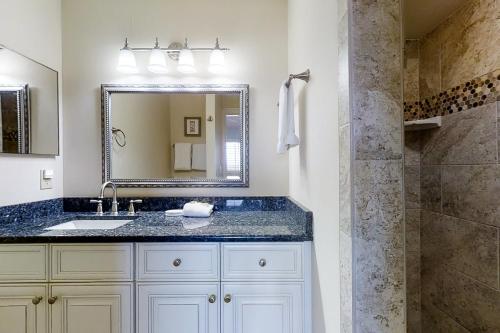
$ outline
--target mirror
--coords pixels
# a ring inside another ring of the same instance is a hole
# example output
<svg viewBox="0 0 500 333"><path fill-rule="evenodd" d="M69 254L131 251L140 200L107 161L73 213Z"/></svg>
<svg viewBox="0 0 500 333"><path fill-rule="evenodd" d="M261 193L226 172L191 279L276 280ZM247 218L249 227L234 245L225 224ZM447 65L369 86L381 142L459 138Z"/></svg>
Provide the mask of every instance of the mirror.
<svg viewBox="0 0 500 333"><path fill-rule="evenodd" d="M121 186L134 187L244 187L248 186L248 85L187 85L177 86L167 85L159 86L143 85L139 86L115 85L102 85L103 137L103 181L110 180Z"/></svg>
<svg viewBox="0 0 500 333"><path fill-rule="evenodd" d="M59 151L58 83L58 72L51 69L12 50L0 45L0 131L1 135L0 146L0 153L23 154L58 155Z"/></svg>

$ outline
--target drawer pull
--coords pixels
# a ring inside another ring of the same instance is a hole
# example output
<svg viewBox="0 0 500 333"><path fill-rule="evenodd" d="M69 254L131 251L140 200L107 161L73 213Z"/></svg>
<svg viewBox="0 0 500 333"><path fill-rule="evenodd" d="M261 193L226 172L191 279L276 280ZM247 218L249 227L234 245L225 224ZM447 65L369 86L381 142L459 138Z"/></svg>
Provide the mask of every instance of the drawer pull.
<svg viewBox="0 0 500 333"><path fill-rule="evenodd" d="M208 299L209 303L213 304L214 303L216 302L216 295L212 295L214 294L210 295Z"/></svg>
<svg viewBox="0 0 500 333"><path fill-rule="evenodd" d="M230 303L232 298L231 299L231 295L230 294L226 294L224 297L224 302L226 303Z"/></svg>
<svg viewBox="0 0 500 333"><path fill-rule="evenodd" d="M259 266L261 267L265 267L267 263L266 261L267 260L263 258L259 260Z"/></svg>
<svg viewBox="0 0 500 333"><path fill-rule="evenodd" d="M58 297L57 296L53 296L52 298L51 296L48 300L48 303L51 305L55 303Z"/></svg>
<svg viewBox="0 0 500 333"><path fill-rule="evenodd" d="M32 298L32 302L34 305L38 305L41 301L44 298L41 296L36 296Z"/></svg>
<svg viewBox="0 0 500 333"><path fill-rule="evenodd" d="M180 266L182 262L180 258L178 258L173 261L173 265L174 267L178 267Z"/></svg>

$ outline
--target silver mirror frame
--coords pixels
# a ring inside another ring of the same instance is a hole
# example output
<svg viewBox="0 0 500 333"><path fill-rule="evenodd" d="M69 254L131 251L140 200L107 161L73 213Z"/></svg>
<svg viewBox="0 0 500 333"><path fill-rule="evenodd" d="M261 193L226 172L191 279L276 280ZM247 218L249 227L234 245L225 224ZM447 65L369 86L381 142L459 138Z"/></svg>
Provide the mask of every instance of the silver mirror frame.
<svg viewBox="0 0 500 333"><path fill-rule="evenodd" d="M160 187L181 187L185 188L194 187L249 187L249 85L245 84L196 84L174 85L128 84L102 84L101 89L102 162L102 177L103 183L107 181L113 181L117 186L124 187L137 187L141 188ZM239 94L240 100L241 130L242 136L240 140L241 145L240 180L215 179L191 179L187 178L169 179L121 179L113 178L111 173L112 167L111 155L112 149L112 102L111 95L114 93L172 93L199 94L218 93Z"/></svg>
<svg viewBox="0 0 500 333"><path fill-rule="evenodd" d="M20 142L22 148L16 154L21 155L44 156L60 156L61 150L60 127L60 111L59 72L52 68L21 53L0 43L0 50L5 49L45 68L51 71L55 74L56 81L56 88L57 128L57 152L44 153L32 152L32 142L33 138L31 136L31 109L29 87L30 89L29 83L24 85L19 85L19 87L23 87L24 91L21 97L23 101L21 106L24 110L24 114L21 118L21 124L23 124L23 137ZM5 155L11 155L14 153L6 153L0 152L0 156ZM2 85L2 87L18 87L15 85L10 85Z"/></svg>
<svg viewBox="0 0 500 333"><path fill-rule="evenodd" d="M29 126L29 89L27 84L24 85L0 85L0 90L13 92L16 94L17 104L17 119L18 135L17 139L18 143L18 150L17 154L29 154L29 146L30 140L28 136L30 132ZM12 153L6 153L0 152L2 154L14 154Z"/></svg>

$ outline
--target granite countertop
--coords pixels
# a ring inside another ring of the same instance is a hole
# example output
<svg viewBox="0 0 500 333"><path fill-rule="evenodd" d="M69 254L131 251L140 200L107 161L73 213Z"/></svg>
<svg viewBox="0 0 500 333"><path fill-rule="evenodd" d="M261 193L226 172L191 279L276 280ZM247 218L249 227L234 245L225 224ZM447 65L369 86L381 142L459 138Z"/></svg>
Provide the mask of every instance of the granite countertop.
<svg viewBox="0 0 500 333"><path fill-rule="evenodd" d="M259 211L259 207L254 207L250 210L239 210L233 211L219 208L210 218L166 217L163 211L139 211L135 217L127 216L126 212L121 212L117 218L108 215L100 216L87 212L69 211L62 210L45 216L25 216L19 217L12 213L0 215L0 243L25 243L84 242L213 242L240 241L312 241L312 213L306 210L292 202L288 202L284 205ZM81 219L134 219L127 224L112 230L45 230L47 228L76 218ZM64 202L64 209L68 205Z"/></svg>

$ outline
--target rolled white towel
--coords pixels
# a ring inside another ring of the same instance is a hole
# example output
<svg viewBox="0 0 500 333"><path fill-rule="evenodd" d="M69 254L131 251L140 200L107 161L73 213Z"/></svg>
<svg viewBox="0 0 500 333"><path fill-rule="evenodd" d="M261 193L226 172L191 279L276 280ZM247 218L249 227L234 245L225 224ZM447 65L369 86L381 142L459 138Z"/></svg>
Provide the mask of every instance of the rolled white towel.
<svg viewBox="0 0 500 333"><path fill-rule="evenodd" d="M212 214L214 206L210 204L199 202L193 201L186 203L183 207L183 216L188 217L208 217Z"/></svg>

